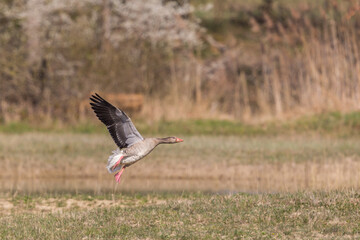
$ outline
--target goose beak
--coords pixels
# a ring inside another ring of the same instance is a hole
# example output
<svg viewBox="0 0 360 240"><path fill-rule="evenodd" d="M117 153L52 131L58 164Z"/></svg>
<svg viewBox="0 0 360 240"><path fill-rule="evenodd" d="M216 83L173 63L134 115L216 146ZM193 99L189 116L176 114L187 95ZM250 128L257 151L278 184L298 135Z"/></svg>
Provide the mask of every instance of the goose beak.
<svg viewBox="0 0 360 240"><path fill-rule="evenodd" d="M176 142L183 142L183 139L177 138L176 137Z"/></svg>

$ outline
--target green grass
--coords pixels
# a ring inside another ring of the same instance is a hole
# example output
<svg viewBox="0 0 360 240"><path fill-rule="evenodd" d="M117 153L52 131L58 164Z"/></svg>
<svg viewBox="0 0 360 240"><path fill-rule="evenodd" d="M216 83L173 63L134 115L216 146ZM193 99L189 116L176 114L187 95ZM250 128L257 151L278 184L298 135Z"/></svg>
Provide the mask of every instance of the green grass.
<svg viewBox="0 0 360 240"><path fill-rule="evenodd" d="M86 207L66 208L59 206L62 210L57 212L37 211L20 206L10 215L0 215L0 239L7 239L287 239L291 238L306 239L337 239L360 238L360 210L358 206L360 201L360 196L357 192L347 191L346 192L279 194L259 194L255 195L247 194L221 195L195 194L173 194L161 195L157 194L143 195L117 195L112 206L90 208ZM35 206L41 204L34 202Z"/></svg>
<svg viewBox="0 0 360 240"><path fill-rule="evenodd" d="M295 120L287 121L274 121L261 124L245 124L241 122L221 120L193 120L166 122L161 122L153 124L152 126L140 125L142 130L147 133L167 133L193 135L225 135L246 136L273 135L308 133L326 134L340 136L359 136L360 132L360 112L355 112L344 114L337 112L331 112L331 113L309 116L305 116Z"/></svg>
<svg viewBox="0 0 360 240"><path fill-rule="evenodd" d="M139 131L145 135L222 135L245 136L261 136L259 135L271 136L289 134L309 133L324 134L336 136L360 136L360 112L354 112L343 114L335 112L316 115L299 117L297 120L285 121L273 121L260 124L246 124L238 121L220 120L190 120L168 121L161 121L148 124L140 120L133 120ZM85 133L92 134L105 133L107 128L95 119L94 122L71 124L66 125L62 124L48 124L42 125L23 122L16 122L0 125L0 133L24 133L28 132L61 133L65 132L70 133Z"/></svg>

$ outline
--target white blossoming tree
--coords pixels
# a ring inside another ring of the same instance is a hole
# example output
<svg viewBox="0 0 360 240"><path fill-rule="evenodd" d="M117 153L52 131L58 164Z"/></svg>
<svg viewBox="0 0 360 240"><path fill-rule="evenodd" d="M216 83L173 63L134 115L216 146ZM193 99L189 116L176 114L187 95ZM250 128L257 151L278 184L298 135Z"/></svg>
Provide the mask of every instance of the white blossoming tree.
<svg viewBox="0 0 360 240"><path fill-rule="evenodd" d="M0 20L0 30L5 29L7 35L0 35L0 53L11 55L12 61L6 61L3 57L4 66L0 71L1 81L6 78L7 84L0 87L0 111L4 112L4 108L22 102L25 109L45 109L49 115L57 115L56 111L62 112L61 106L70 99L77 98L87 95L90 90L96 88L124 91L152 90L161 87L168 77L169 72L175 72L174 60L168 61L181 52L182 56L190 54L193 49L201 45L201 36L203 32L197 20L192 14L193 9L188 3L180 4L172 1L150 0L145 1L139 0L124 1L114 0L30 0L26 1L14 0L0 2ZM55 100L59 107L51 105ZM14 91L6 91L13 86ZM17 41L10 40L17 37Z"/></svg>

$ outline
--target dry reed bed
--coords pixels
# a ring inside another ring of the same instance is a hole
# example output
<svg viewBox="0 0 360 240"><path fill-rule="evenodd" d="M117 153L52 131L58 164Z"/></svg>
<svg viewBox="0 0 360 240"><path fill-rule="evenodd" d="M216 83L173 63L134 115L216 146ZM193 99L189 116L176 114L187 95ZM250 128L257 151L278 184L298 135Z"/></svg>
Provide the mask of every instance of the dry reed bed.
<svg viewBox="0 0 360 240"><path fill-rule="evenodd" d="M144 107L143 115L151 119L160 119L197 118L233 118L251 122L264 121L275 118L280 119L292 118L300 115L328 111L352 111L360 109L359 100L360 72L359 31L357 25L357 19L347 19L344 15L341 21L337 21L332 18L330 11L320 7L319 11L323 12L320 26L316 26L305 14L298 18L293 16L282 22L276 22L268 16L264 16L265 22L261 29L262 33L256 36L263 41L247 43L243 40L233 47L228 47L226 51L213 61L202 61L191 58L191 67L180 58L173 61L177 71L171 72L171 78L177 80L176 84L169 86L171 94L165 97L149 99ZM191 81L181 81L184 77Z"/></svg>

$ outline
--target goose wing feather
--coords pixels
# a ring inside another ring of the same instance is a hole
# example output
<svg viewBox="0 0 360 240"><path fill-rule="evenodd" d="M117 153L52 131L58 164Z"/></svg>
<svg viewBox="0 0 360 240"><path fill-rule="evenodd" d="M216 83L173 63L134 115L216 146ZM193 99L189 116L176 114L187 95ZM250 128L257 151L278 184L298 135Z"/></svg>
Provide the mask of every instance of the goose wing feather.
<svg viewBox="0 0 360 240"><path fill-rule="evenodd" d="M94 111L99 120L105 124L110 134L115 142L119 148L125 148L130 146L144 139L135 127L130 118L126 114L126 113L119 109L115 107L96 93L90 97L91 102L90 103L91 107Z"/></svg>

